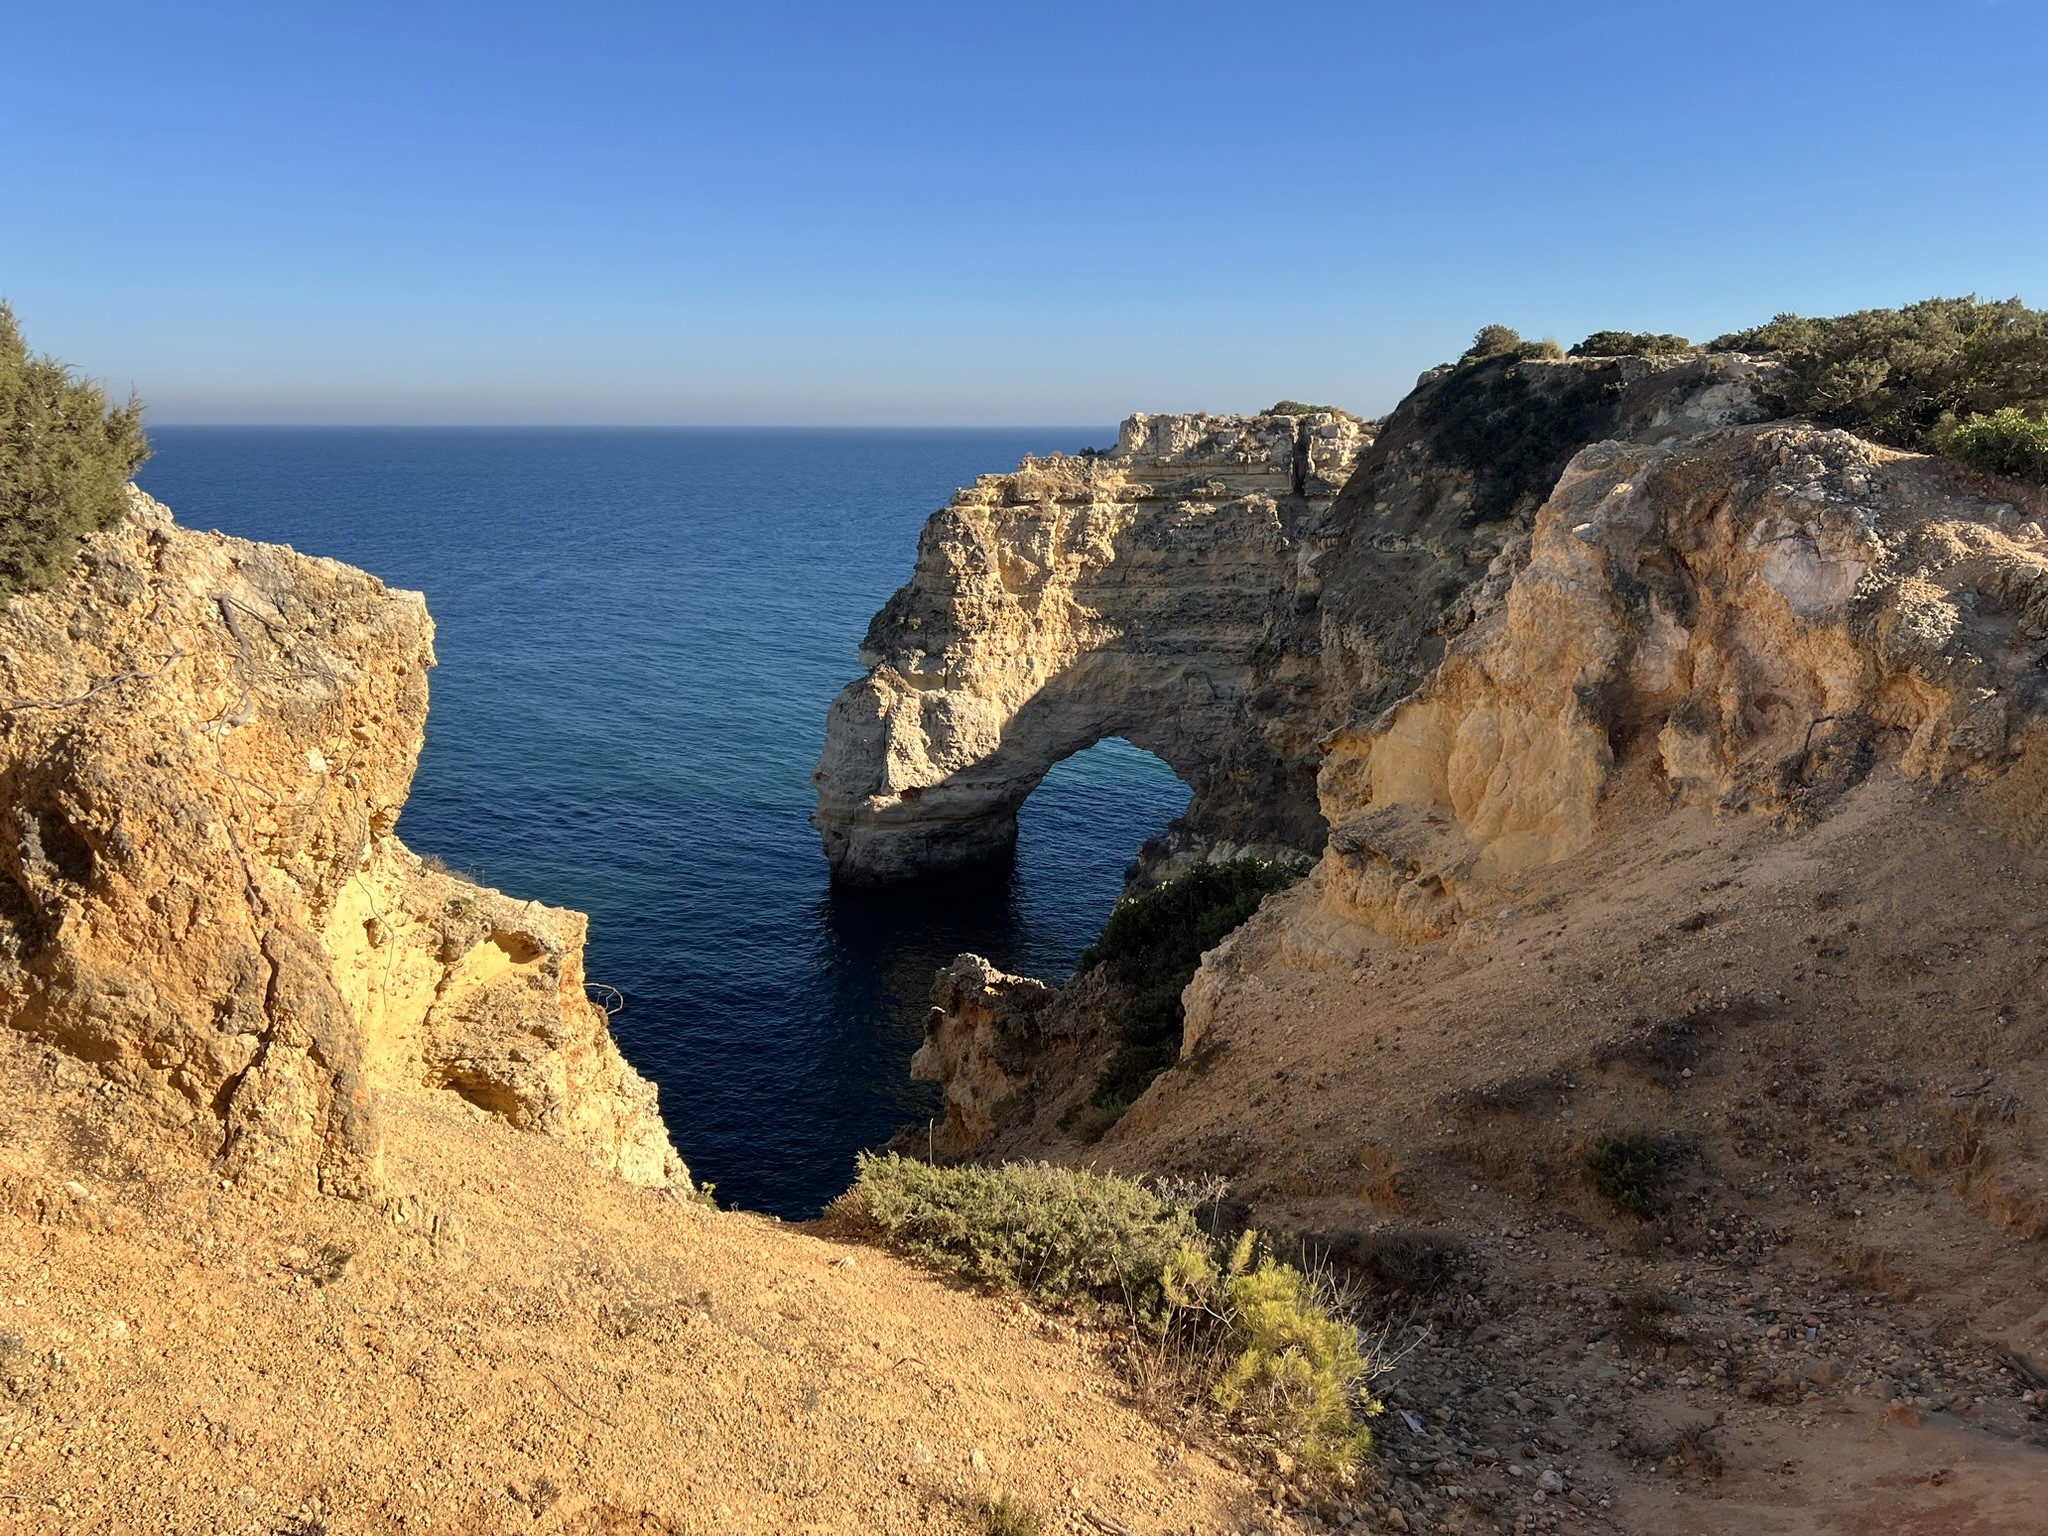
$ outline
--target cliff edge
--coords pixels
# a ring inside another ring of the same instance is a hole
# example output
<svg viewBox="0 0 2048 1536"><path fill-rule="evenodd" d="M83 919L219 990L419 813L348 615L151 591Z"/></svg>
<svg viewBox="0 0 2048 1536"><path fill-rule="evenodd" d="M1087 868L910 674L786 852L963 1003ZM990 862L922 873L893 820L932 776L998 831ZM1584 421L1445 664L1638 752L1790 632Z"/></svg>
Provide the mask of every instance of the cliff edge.
<svg viewBox="0 0 2048 1536"><path fill-rule="evenodd" d="M1248 1477L1128 1403L1113 1340L922 1274L887 1257L695 1199L646 1084L621 1057L582 984L583 916L477 888L412 855L395 834L423 737L433 633L423 600L334 562L182 527L137 493L119 525L89 536L69 577L0 616L0 1379L0 1530L383 1536L428 1529L577 1536L886 1531L955 1536L995 1506L1090 1529L1240 1529L1259 1496Z"/></svg>
<svg viewBox="0 0 2048 1536"><path fill-rule="evenodd" d="M87 540L75 571L49 591L13 598L0 626L0 1024L49 1041L145 1103L158 1130L238 1183L285 1191L376 1192L384 1096L450 1090L519 1126L564 1138L603 1168L635 1183L663 1186L687 1180L657 1112L655 1090L624 1061L583 985L584 917L476 887L416 858L394 832L423 742L434 631L422 599L339 563L177 526L162 506L133 489L126 519Z"/></svg>

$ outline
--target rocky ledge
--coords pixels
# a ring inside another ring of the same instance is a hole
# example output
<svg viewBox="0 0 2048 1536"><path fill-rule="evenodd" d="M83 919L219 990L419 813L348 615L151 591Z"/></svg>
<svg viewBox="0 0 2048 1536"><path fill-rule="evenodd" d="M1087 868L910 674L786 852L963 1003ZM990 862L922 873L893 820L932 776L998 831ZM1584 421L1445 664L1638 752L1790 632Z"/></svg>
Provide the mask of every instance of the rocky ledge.
<svg viewBox="0 0 2048 1536"><path fill-rule="evenodd" d="M434 630L423 600L343 564L177 526L163 506L133 491L124 523L90 539L71 578L49 591L12 600L0 628L0 1022L52 1043L135 1095L174 1138L243 1186L370 1195L379 1187L381 1101L389 1094L451 1091L514 1124L561 1138L630 1182L664 1186L687 1178L656 1110L656 1091L624 1061L583 985L584 916L484 890L414 856L394 833L423 741Z"/></svg>

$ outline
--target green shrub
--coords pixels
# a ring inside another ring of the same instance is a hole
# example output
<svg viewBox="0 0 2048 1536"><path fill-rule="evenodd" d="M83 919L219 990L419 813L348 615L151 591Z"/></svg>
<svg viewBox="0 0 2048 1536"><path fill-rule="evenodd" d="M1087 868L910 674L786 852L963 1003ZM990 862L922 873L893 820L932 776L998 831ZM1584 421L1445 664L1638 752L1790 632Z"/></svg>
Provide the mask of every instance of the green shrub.
<svg viewBox="0 0 2048 1536"><path fill-rule="evenodd" d="M1890 445L1917 450L1933 448L1949 423L2014 408L2037 415L2048 409L2048 312L2027 308L2018 298L1986 303L1973 297L1930 299L1898 309L1873 309L1821 320L1782 314L1766 325L1718 338L1710 347L1772 355L1785 369L1766 402L1788 415L1805 415Z"/></svg>
<svg viewBox="0 0 2048 1536"><path fill-rule="evenodd" d="M1937 433L1936 446L1944 453L1983 471L2048 485L2048 415L2030 416L2017 407L2009 406L1989 414L1976 414Z"/></svg>
<svg viewBox="0 0 2048 1536"><path fill-rule="evenodd" d="M1516 359L1558 359L1567 355L1555 340L1525 341L1515 329L1502 325L1495 324L1483 327L1476 335L1473 343L1460 358L1460 364L1484 361L1501 357Z"/></svg>
<svg viewBox="0 0 2048 1536"><path fill-rule="evenodd" d="M890 1155L862 1157L856 1181L834 1211L870 1229L887 1245L933 1266L1025 1292L1044 1305L1105 1305L1134 1322L1154 1378L1169 1377L1325 1472L1349 1470L1370 1452L1373 1437L1363 1419L1380 1410L1368 1387L1376 1366L1324 1278L1276 1260L1251 1231L1222 1246L1201 1231L1188 1204L1152 1187L1111 1175L1039 1164L941 1168Z"/></svg>
<svg viewBox="0 0 2048 1536"><path fill-rule="evenodd" d="M83 536L113 525L125 509L125 484L149 454L137 403L110 409L105 393L53 360L29 355L11 310L0 302L0 596L45 589L70 571Z"/></svg>
<svg viewBox="0 0 2048 1536"><path fill-rule="evenodd" d="M984 1500L977 1510L984 1536L1039 1536L1045 1527L1043 1516L1031 1505L1005 1491L993 1498Z"/></svg>
<svg viewBox="0 0 2048 1536"><path fill-rule="evenodd" d="M1585 1165L1596 1190L1619 1210L1639 1217L1648 1216L1661 1204L1664 1190L1683 1159L1681 1147L1665 1138L1639 1133L1620 1135L1604 1134L1595 1138L1585 1153Z"/></svg>
<svg viewBox="0 0 2048 1536"><path fill-rule="evenodd" d="M1691 343L1685 337L1667 333L1638 333L1622 331L1597 331L1572 347L1568 355L1572 357L1601 357L1656 356L1685 353L1691 351Z"/></svg>
<svg viewBox="0 0 2048 1536"><path fill-rule="evenodd" d="M1476 335L1473 343L1461 357L1459 362L1472 362L1499 356L1516 354L1523 343L1518 331L1504 325L1491 324L1482 328Z"/></svg>
<svg viewBox="0 0 2048 1536"><path fill-rule="evenodd" d="M1268 895L1297 881L1299 872L1254 858L1203 864L1118 906L1078 963L1081 971L1104 967L1129 996L1119 1018L1117 1049L1097 1084L1093 1101L1101 1109L1120 1113L1178 1058L1184 1021L1180 996L1199 965L1201 956L1249 918Z"/></svg>
<svg viewBox="0 0 2048 1536"><path fill-rule="evenodd" d="M1322 1471L1340 1470L1357 1465L1371 1450L1373 1434L1360 1415L1378 1412L1380 1406L1363 1393L1371 1370L1355 1327L1338 1317L1311 1275L1258 1251L1257 1234L1245 1232L1219 1268L1210 1254L1185 1249L1167 1286L1169 1297L1186 1310L1197 1309L1220 1322L1229 1360L1208 1390L1212 1400L1256 1431L1270 1436Z"/></svg>
<svg viewBox="0 0 2048 1536"><path fill-rule="evenodd" d="M1063 1307L1091 1301L1129 1308L1141 1317L1157 1318L1163 1305L1159 1279L1176 1253L1199 1236L1192 1213L1133 1180L1037 1163L943 1167L891 1155L862 1155L855 1184L843 1200L842 1211L874 1229L889 1246L928 1263Z"/></svg>

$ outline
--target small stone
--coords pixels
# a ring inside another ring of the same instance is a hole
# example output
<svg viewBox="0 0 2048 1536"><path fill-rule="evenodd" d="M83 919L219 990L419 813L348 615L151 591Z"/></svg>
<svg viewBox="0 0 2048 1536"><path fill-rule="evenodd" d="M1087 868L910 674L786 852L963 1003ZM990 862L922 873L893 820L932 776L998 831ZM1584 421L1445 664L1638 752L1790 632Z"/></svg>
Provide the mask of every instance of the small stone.
<svg viewBox="0 0 2048 1536"><path fill-rule="evenodd" d="M989 1470L986 1456L980 1448L973 1448L969 1454L970 1465L975 1474L979 1476L986 1476Z"/></svg>
<svg viewBox="0 0 2048 1536"><path fill-rule="evenodd" d="M1561 1493L1564 1489L1564 1479L1555 1469L1546 1469L1537 1477L1537 1485L1542 1491L1552 1494Z"/></svg>

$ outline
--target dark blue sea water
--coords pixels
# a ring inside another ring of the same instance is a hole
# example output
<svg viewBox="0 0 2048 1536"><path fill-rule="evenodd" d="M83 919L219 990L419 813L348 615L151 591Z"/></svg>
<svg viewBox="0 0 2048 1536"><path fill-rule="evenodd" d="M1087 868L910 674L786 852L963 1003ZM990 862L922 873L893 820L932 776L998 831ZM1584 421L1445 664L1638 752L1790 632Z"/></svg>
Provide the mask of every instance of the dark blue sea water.
<svg viewBox="0 0 2048 1536"><path fill-rule="evenodd" d="M283 429L159 428L139 482L185 522L343 559L426 595L439 626L428 741L400 831L410 844L507 891L590 912L589 976L626 994L615 1028L625 1053L657 1083L678 1150L726 1204L807 1216L846 1185L856 1151L933 1112L932 1092L907 1080L933 970L966 948L1028 974L1063 975L1111 908L1130 856L1184 806L1187 791L1157 759L1114 741L1060 764L1025 808L1018 860L1009 878L882 898L833 893L809 813L827 703L859 669L855 649L875 608L908 576L921 523L954 487L1034 453L1113 441L1105 429L919 431Z"/></svg>

